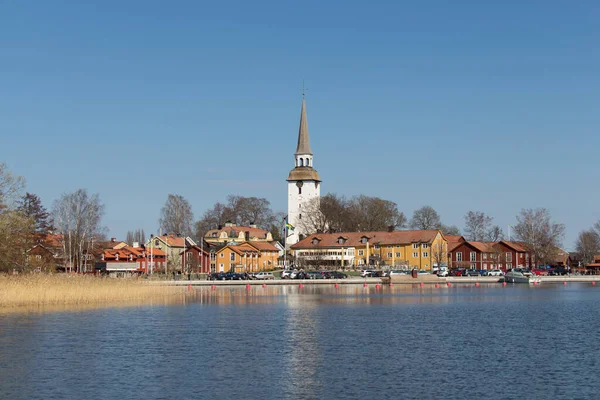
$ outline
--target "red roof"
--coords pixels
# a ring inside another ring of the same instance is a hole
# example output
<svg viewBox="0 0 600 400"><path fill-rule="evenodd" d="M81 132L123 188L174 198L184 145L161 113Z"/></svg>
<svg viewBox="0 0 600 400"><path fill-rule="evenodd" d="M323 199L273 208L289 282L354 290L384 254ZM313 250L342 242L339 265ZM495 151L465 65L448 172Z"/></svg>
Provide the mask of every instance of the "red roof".
<svg viewBox="0 0 600 400"><path fill-rule="evenodd" d="M266 239L269 231L262 229L253 227L243 226L239 226L226 226L220 229L215 229L208 231L205 235L206 238L219 238L222 232L226 233L228 237L239 237L240 233L249 232L249 236L258 238L262 239Z"/></svg>
<svg viewBox="0 0 600 400"><path fill-rule="evenodd" d="M437 230L409 230L405 231L400 231L358 232L324 233L313 234L290 247L293 249L321 247L350 247L363 246L361 239L366 236L370 245L389 245L419 243L431 243L440 232ZM313 245L313 239L315 239L319 242ZM344 239L342 243L338 242L340 238Z"/></svg>
<svg viewBox="0 0 600 400"><path fill-rule="evenodd" d="M521 242L503 241L501 241L497 243L503 243L507 246L518 252L528 252L529 250L526 244Z"/></svg>

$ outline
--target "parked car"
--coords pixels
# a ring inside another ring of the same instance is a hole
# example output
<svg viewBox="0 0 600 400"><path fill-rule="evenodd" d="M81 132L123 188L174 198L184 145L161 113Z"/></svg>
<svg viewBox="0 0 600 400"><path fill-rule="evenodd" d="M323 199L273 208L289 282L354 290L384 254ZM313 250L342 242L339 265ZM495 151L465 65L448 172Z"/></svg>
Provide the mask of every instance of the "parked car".
<svg viewBox="0 0 600 400"><path fill-rule="evenodd" d="M344 273L337 271L324 271L323 274L324 274L326 279L344 279L348 277L348 275Z"/></svg>
<svg viewBox="0 0 600 400"><path fill-rule="evenodd" d="M364 278L365 277L370 277L372 276L372 272L374 271L370 270L361 270L360 275L360 276Z"/></svg>
<svg viewBox="0 0 600 400"><path fill-rule="evenodd" d="M554 276L567 275L569 274L569 270L567 268L563 267L555 267L557 268L553 268L548 271L548 274Z"/></svg>
<svg viewBox="0 0 600 400"><path fill-rule="evenodd" d="M224 274L223 275L223 279L221 280L243 280L245 279L245 275L243 274L232 272L228 272Z"/></svg>
<svg viewBox="0 0 600 400"><path fill-rule="evenodd" d="M225 273L221 272L216 272L208 275L208 280L225 280Z"/></svg>
<svg viewBox="0 0 600 400"><path fill-rule="evenodd" d="M254 279L261 280L270 280L275 279L275 278L272 272L259 272L254 274Z"/></svg>
<svg viewBox="0 0 600 400"><path fill-rule="evenodd" d="M307 272L301 271L296 271L290 275L290 279L311 279Z"/></svg>
<svg viewBox="0 0 600 400"><path fill-rule="evenodd" d="M478 270L472 269L467 269L463 271L462 276L480 276L480 274Z"/></svg>
<svg viewBox="0 0 600 400"><path fill-rule="evenodd" d="M534 268L530 271L536 276L543 276L548 275L548 270L544 268Z"/></svg>
<svg viewBox="0 0 600 400"><path fill-rule="evenodd" d="M449 276L449 272L448 269L444 268L445 269L440 269L437 271L437 275L440 277L445 277Z"/></svg>
<svg viewBox="0 0 600 400"><path fill-rule="evenodd" d="M374 277L383 277L383 271L379 270L373 270L372 272L371 270L371 275L369 276Z"/></svg>
<svg viewBox="0 0 600 400"><path fill-rule="evenodd" d="M465 270L461 268L457 269L454 269L449 272L449 275L452 276L463 276L463 274Z"/></svg>
<svg viewBox="0 0 600 400"><path fill-rule="evenodd" d="M390 270L387 275L387 276L402 275L406 275L410 273L408 271L400 270Z"/></svg>
<svg viewBox="0 0 600 400"><path fill-rule="evenodd" d="M289 270L285 270L281 271L281 279L290 279L290 275L291 275L293 271Z"/></svg>
<svg viewBox="0 0 600 400"><path fill-rule="evenodd" d="M503 276L504 274L502 270L498 269L492 269L494 270L489 270L487 276Z"/></svg>

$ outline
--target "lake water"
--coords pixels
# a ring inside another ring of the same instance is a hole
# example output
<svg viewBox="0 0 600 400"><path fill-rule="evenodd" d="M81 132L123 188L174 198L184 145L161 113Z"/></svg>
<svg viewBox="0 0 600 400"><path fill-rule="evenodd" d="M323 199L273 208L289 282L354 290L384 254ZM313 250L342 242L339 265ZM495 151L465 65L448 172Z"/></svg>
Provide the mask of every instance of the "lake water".
<svg viewBox="0 0 600 400"><path fill-rule="evenodd" d="M404 285L365 288L361 285L313 286L223 287L194 289L183 304L61 312L0 314L0 399L413 399L600 399L599 365L600 361L600 287L583 284L527 286L494 284L477 287L466 285L439 288Z"/></svg>

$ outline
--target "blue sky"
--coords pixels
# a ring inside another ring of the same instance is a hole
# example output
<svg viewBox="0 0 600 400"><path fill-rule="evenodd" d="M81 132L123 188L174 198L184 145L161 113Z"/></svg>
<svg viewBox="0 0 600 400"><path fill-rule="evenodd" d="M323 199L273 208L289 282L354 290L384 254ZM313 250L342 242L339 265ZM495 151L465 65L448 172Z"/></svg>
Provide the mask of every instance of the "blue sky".
<svg viewBox="0 0 600 400"><path fill-rule="evenodd" d="M85 2L0 1L0 160L27 180L27 190L40 196L48 208L60 194L82 188L99 195L107 207L104 222L112 236L123 238L128 230L144 228L147 234L157 231L159 212L169 193L181 194L191 202L196 217L229 194L266 197L275 211L286 210L286 177L293 164L300 112L302 79L306 81L308 118L315 165L323 180L322 193L377 196L394 201L407 216L423 205L433 205L445 223L463 227L463 215L470 210L486 211L505 230L522 208L546 207L567 229L564 248L571 249L578 233L600 218L597 157L600 120L600 56L597 45L600 38L600 3L593 1L479 1L293 2L271 1L119 1Z"/></svg>

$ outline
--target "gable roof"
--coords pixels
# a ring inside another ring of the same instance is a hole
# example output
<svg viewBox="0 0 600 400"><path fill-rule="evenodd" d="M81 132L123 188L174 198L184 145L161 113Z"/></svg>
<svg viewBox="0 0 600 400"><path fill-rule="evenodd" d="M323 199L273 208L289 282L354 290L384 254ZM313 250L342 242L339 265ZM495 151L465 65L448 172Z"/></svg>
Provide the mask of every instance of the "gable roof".
<svg viewBox="0 0 600 400"><path fill-rule="evenodd" d="M244 226L236 226L225 226L220 229L216 229L210 230L203 236L206 238L220 238L221 233L225 232L228 238L238 238L241 232L242 233L248 232L250 237L250 238L254 237L262 239L266 239L268 235L269 231L262 229L254 227Z"/></svg>
<svg viewBox="0 0 600 400"><path fill-rule="evenodd" d="M505 241L503 240L497 243L502 243L508 247L518 252L528 252L529 250L526 244L522 242Z"/></svg>
<svg viewBox="0 0 600 400"><path fill-rule="evenodd" d="M177 236L173 234L166 235L156 236L152 239L158 239L170 247L184 247L186 241L193 246L197 244L189 237ZM151 241L148 239L148 243Z"/></svg>
<svg viewBox="0 0 600 400"><path fill-rule="evenodd" d="M366 237L370 245L389 245L419 243L431 243L435 238L439 234L443 236L439 230L409 230L407 231L394 231L390 232L386 231L360 232L324 233L313 234L291 246L292 249L323 247L347 247L364 246L361 242L361 238ZM346 238L345 242L341 244L337 241L341 237ZM313 239L317 239L318 243L313 245Z"/></svg>

